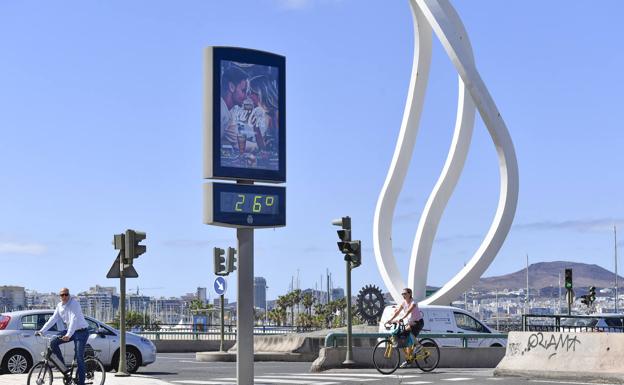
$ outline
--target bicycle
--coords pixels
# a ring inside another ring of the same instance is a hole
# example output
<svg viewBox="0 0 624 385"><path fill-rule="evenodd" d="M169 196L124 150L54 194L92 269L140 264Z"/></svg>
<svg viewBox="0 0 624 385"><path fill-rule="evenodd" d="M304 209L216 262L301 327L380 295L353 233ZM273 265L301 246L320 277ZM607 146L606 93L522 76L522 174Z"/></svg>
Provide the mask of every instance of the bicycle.
<svg viewBox="0 0 624 385"><path fill-rule="evenodd" d="M77 369L74 377L74 369L77 368L75 357L69 368L65 368L61 361L51 350L50 343L53 338L41 336L46 342L46 349L42 354L43 360L34 365L29 372L27 379L27 385L51 385L53 381L52 369L55 368L63 375L63 385L78 384L78 376ZM105 370L101 361L95 356L95 352L91 349L91 353L85 354L85 385L103 385L105 381Z"/></svg>
<svg viewBox="0 0 624 385"><path fill-rule="evenodd" d="M407 363L415 362L418 368L425 372L429 372L437 368L440 358L440 350L436 342L429 338L415 339L410 331L406 342L403 346L403 338L399 338L405 330L405 326L402 320L397 323L393 323L394 327L390 335L377 343L373 351L373 363L378 372L382 374L391 374L396 371L399 367L401 359L401 353L400 348L403 349ZM393 327L385 327L389 330Z"/></svg>

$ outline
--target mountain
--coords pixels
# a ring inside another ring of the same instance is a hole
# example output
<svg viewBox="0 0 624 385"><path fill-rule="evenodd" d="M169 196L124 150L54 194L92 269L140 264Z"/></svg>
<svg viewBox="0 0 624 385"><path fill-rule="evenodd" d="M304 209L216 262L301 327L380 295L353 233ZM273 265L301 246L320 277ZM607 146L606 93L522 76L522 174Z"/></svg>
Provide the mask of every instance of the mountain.
<svg viewBox="0 0 624 385"><path fill-rule="evenodd" d="M615 287L615 274L612 272L597 265L581 263L561 261L554 262L542 262L529 265L529 285L531 289L539 289L547 287L559 287L559 277L561 274L561 284L563 287L564 281L564 271L567 267L573 269L573 284L575 288L586 288L593 285L597 288ZM526 288L526 268L506 275L482 278L472 287L477 290L506 289L515 289ZM624 286L624 278L618 276L618 286Z"/></svg>

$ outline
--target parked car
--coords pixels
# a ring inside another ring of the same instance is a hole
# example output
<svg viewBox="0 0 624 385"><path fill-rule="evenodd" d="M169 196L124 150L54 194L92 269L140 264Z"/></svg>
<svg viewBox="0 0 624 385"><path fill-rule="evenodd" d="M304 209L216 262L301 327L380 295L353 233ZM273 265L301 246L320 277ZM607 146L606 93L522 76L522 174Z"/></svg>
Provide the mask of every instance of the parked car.
<svg viewBox="0 0 624 385"><path fill-rule="evenodd" d="M439 346L461 347L463 342L461 337L468 334L481 333L500 333L483 324L466 311L459 308L448 306L424 305L419 305L424 321L424 326L422 332L427 332L439 334L458 334L458 338L445 338L435 339ZM507 338L468 338L468 347L502 347L506 346ZM391 318L395 311L397 305L386 306L383 312L379 327L379 332L383 333L387 332L383 324Z"/></svg>
<svg viewBox="0 0 624 385"><path fill-rule="evenodd" d="M36 331L42 328L45 323L53 314L53 310L28 310L0 314L0 371L14 374L27 372L33 364L41 359L41 353L45 350L46 342L43 338L33 335ZM94 351L107 369L117 368L119 360L119 331L101 322L90 317L85 317L89 325L90 335L87 343ZM136 372L140 366L145 366L154 362L156 358L156 347L150 340L132 333L126 333L126 346L127 368L128 372ZM61 346L65 362L70 364L74 357L74 344L70 342ZM45 335L50 336L56 335L58 331L67 329L60 319Z"/></svg>

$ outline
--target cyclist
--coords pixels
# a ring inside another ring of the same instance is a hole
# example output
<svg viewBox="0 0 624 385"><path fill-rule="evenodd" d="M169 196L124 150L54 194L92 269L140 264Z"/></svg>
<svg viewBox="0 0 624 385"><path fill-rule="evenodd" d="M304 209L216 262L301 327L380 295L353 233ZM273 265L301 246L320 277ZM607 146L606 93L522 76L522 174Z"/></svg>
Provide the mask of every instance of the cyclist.
<svg viewBox="0 0 624 385"><path fill-rule="evenodd" d="M68 329L61 332L51 341L50 346L54 354L64 363L63 356L58 345L73 341L74 343L74 350L77 363L78 385L85 385L85 372L84 353L86 344L89 336L88 325L83 315L79 302L74 298L70 296L68 288L62 288L59 293L61 301L57 306L52 316L36 334L40 335L51 328L59 319L63 320Z"/></svg>
<svg viewBox="0 0 624 385"><path fill-rule="evenodd" d="M403 301L400 307L398 307L392 317L386 322L386 326L394 322L393 321L403 310L404 315L395 321L405 320L406 327L403 336L407 336L411 332L413 335L415 340L425 324L418 306L417 302L412 299L412 291L409 287L402 290ZM400 367L403 368L409 367L411 364L410 360L407 360L402 363Z"/></svg>

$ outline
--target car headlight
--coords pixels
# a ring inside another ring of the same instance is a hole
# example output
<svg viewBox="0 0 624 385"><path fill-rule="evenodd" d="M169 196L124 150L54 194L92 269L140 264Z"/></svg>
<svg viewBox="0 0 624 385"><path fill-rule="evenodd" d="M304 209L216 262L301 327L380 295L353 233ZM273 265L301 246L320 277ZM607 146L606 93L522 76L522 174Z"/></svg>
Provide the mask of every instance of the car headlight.
<svg viewBox="0 0 624 385"><path fill-rule="evenodd" d="M144 343L148 345L152 345L152 343L149 339L142 337L140 339L142 343Z"/></svg>

